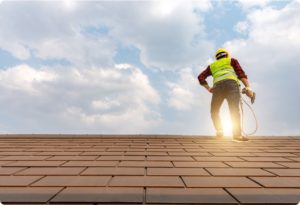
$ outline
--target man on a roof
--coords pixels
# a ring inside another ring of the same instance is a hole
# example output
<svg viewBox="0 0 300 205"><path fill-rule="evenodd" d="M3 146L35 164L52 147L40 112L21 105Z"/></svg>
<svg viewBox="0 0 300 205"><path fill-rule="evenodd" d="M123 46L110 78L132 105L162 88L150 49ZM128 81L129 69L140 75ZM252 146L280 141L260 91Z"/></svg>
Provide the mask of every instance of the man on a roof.
<svg viewBox="0 0 300 205"><path fill-rule="evenodd" d="M246 137L242 136L240 114L239 103L240 105L240 85L239 80L243 83L246 89L247 96L251 97L254 95L247 78L247 76L244 71L241 67L237 59L231 58L228 52L225 49L221 48L216 51L215 56L216 60L212 63L203 71L202 71L198 77L200 84L208 90L212 94L211 107L211 116L214 126L216 130L216 137L221 139L224 135L219 113L220 108L225 98L227 100L230 112L232 124L232 129L233 139L241 141L247 141ZM213 76L213 86L211 87L207 84L206 77Z"/></svg>

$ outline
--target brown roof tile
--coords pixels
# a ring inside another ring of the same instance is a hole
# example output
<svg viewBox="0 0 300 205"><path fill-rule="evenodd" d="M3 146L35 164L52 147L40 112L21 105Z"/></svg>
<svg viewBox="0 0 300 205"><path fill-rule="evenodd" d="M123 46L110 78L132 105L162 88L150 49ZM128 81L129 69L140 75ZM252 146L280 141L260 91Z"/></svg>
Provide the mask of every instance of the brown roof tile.
<svg viewBox="0 0 300 205"><path fill-rule="evenodd" d="M170 168L148 168L147 171L147 175L165 176L207 176L210 174L202 168L176 168L172 167Z"/></svg>
<svg viewBox="0 0 300 205"><path fill-rule="evenodd" d="M175 188L147 188L146 193L146 203L155 203L159 204L168 203L172 203L176 204L179 203L192 204L190 203L201 204L236 204L236 202L227 192L222 189L212 188L195 188L191 189Z"/></svg>
<svg viewBox="0 0 300 205"><path fill-rule="evenodd" d="M125 186L132 187L132 186L139 187L183 187L184 185L180 178L177 176L162 176L164 177L158 176L115 176L112 180L109 185L110 186L127 187Z"/></svg>
<svg viewBox="0 0 300 205"><path fill-rule="evenodd" d="M227 190L237 199L243 204L297 204L300 200L300 189L284 189L264 188L228 188Z"/></svg>
<svg viewBox="0 0 300 205"><path fill-rule="evenodd" d="M7 164L1 166L8 167L56 167L61 165L66 162L64 161L18 161Z"/></svg>
<svg viewBox="0 0 300 205"><path fill-rule="evenodd" d="M161 161L124 161L120 162L119 166L122 167L173 167L172 163L171 162Z"/></svg>
<svg viewBox="0 0 300 205"><path fill-rule="evenodd" d="M71 186L69 187L76 186L82 187L97 186L106 186L108 182L111 177L109 176L47 176L42 179L38 181L31 185L32 186L52 187L58 187Z"/></svg>
<svg viewBox="0 0 300 205"><path fill-rule="evenodd" d="M42 178L42 176L0 176L0 187L18 186L27 186L36 181Z"/></svg>
<svg viewBox="0 0 300 205"><path fill-rule="evenodd" d="M279 162L277 163L285 167L290 168L300 168L300 162Z"/></svg>
<svg viewBox="0 0 300 205"><path fill-rule="evenodd" d="M192 167L190 168L197 167L228 167L228 165L227 165L222 162L174 162L175 167Z"/></svg>
<svg viewBox="0 0 300 205"><path fill-rule="evenodd" d="M237 143L227 139L219 140L209 137L183 136L115 135L0 135L0 201L5 204L9 202L16 205L27 204L55 204L59 205L74 204L92 205L97 204L156 204L238 204L260 203L295 204L300 201L300 170L300 137L256 137L247 142Z"/></svg>
<svg viewBox="0 0 300 205"><path fill-rule="evenodd" d="M147 160L150 161L196 161L190 156L147 156Z"/></svg>
<svg viewBox="0 0 300 205"><path fill-rule="evenodd" d="M298 188L300 185L300 177L251 177L251 179L252 179L265 187L273 188L277 187L286 188Z"/></svg>
<svg viewBox="0 0 300 205"><path fill-rule="evenodd" d="M19 171L25 169L21 167L0 167L0 176L3 175L11 175Z"/></svg>
<svg viewBox="0 0 300 205"><path fill-rule="evenodd" d="M214 161L218 162L222 161L220 162L227 161L246 161L238 157L216 157L212 156L210 157L193 157L198 161Z"/></svg>
<svg viewBox="0 0 300 205"><path fill-rule="evenodd" d="M17 203L15 202L28 203L45 203L47 202L61 190L62 190L62 188L54 187L1 187L0 190L0 198L1 202L12 202Z"/></svg>
<svg viewBox="0 0 300 205"><path fill-rule="evenodd" d="M207 168L207 171L213 175L214 176L274 176L274 174L272 174L269 172L259 168Z"/></svg>
<svg viewBox="0 0 300 205"><path fill-rule="evenodd" d="M300 169L266 169L266 170L279 176L296 176L300 177Z"/></svg>
<svg viewBox="0 0 300 205"><path fill-rule="evenodd" d="M279 162L292 161L292 160L282 157L240 157L246 161L261 162Z"/></svg>
<svg viewBox="0 0 300 205"><path fill-rule="evenodd" d="M32 176L39 175L41 176L50 175L66 176L71 175L79 175L84 169L85 168L74 167L70 168L62 167L30 167L32 168L28 168L14 175Z"/></svg>
<svg viewBox="0 0 300 205"><path fill-rule="evenodd" d="M96 187L98 188L92 187L68 187L61 192L54 198L50 202L62 203L67 202L67 203L74 202L84 202L82 203L90 202L94 203L101 202L105 202L114 203L118 202L127 203L142 203L144 196L144 192L143 188L133 188L125 187L127 188L111 187Z"/></svg>
<svg viewBox="0 0 300 205"><path fill-rule="evenodd" d="M61 166L68 167L99 167L108 166L106 167L116 166L118 163L118 161L69 161L64 164Z"/></svg>
<svg viewBox="0 0 300 205"><path fill-rule="evenodd" d="M187 187L214 187L212 188L223 187L260 187L260 185L252 181L245 177L212 177L214 176L204 177L185 176L183 177L182 177Z"/></svg>
<svg viewBox="0 0 300 205"><path fill-rule="evenodd" d="M284 167L279 164L271 162L228 162L226 163L232 167L247 168L252 168L250 167L257 168L273 168Z"/></svg>
<svg viewBox="0 0 300 205"><path fill-rule="evenodd" d="M114 175L118 175L120 176L125 175L131 176L129 175L137 176L144 175L145 173L145 169L136 167L135 168L129 167L94 167L90 167L85 170L85 171L80 174L83 175L109 175L109 176Z"/></svg>

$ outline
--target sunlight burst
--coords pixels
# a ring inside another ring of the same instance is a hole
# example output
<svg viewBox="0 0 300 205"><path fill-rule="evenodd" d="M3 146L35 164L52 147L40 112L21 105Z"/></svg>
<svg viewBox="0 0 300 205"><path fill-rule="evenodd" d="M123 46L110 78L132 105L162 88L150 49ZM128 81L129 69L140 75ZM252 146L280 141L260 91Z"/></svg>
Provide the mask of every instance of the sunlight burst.
<svg viewBox="0 0 300 205"><path fill-rule="evenodd" d="M224 132L224 136L229 137L232 135L232 124L229 116L229 119L225 118L227 119L222 119L222 124Z"/></svg>
<svg viewBox="0 0 300 205"><path fill-rule="evenodd" d="M224 133L224 136L230 138L232 135L232 124L230 115L229 111L228 106L226 106L226 105L222 107L220 114L222 124Z"/></svg>

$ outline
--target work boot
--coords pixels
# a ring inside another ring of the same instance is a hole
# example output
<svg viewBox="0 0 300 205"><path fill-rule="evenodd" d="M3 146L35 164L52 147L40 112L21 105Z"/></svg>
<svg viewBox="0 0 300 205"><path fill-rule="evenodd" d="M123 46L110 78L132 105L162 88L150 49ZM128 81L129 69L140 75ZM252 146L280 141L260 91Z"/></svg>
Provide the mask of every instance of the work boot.
<svg viewBox="0 0 300 205"><path fill-rule="evenodd" d="M216 138L219 139L223 138L224 136L224 135L223 131L217 131L216 134Z"/></svg>
<svg viewBox="0 0 300 205"><path fill-rule="evenodd" d="M249 139L241 135L239 136L234 136L233 139L235 141L239 141L240 142L244 141L248 141Z"/></svg>

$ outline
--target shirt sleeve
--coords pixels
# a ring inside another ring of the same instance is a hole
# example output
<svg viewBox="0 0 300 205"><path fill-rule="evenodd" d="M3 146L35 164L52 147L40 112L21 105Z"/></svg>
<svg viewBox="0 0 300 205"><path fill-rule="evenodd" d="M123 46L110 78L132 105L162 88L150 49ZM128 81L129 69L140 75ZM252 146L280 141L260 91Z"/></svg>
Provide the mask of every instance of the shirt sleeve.
<svg viewBox="0 0 300 205"><path fill-rule="evenodd" d="M237 59L232 58L231 61L231 65L234 69L236 74L237 74L238 79L245 78L247 79L247 76L242 68L239 63Z"/></svg>
<svg viewBox="0 0 300 205"><path fill-rule="evenodd" d="M206 80L207 77L212 75L210 68L210 66L207 67L207 68L198 75L198 80L201 85L206 85L208 84Z"/></svg>

